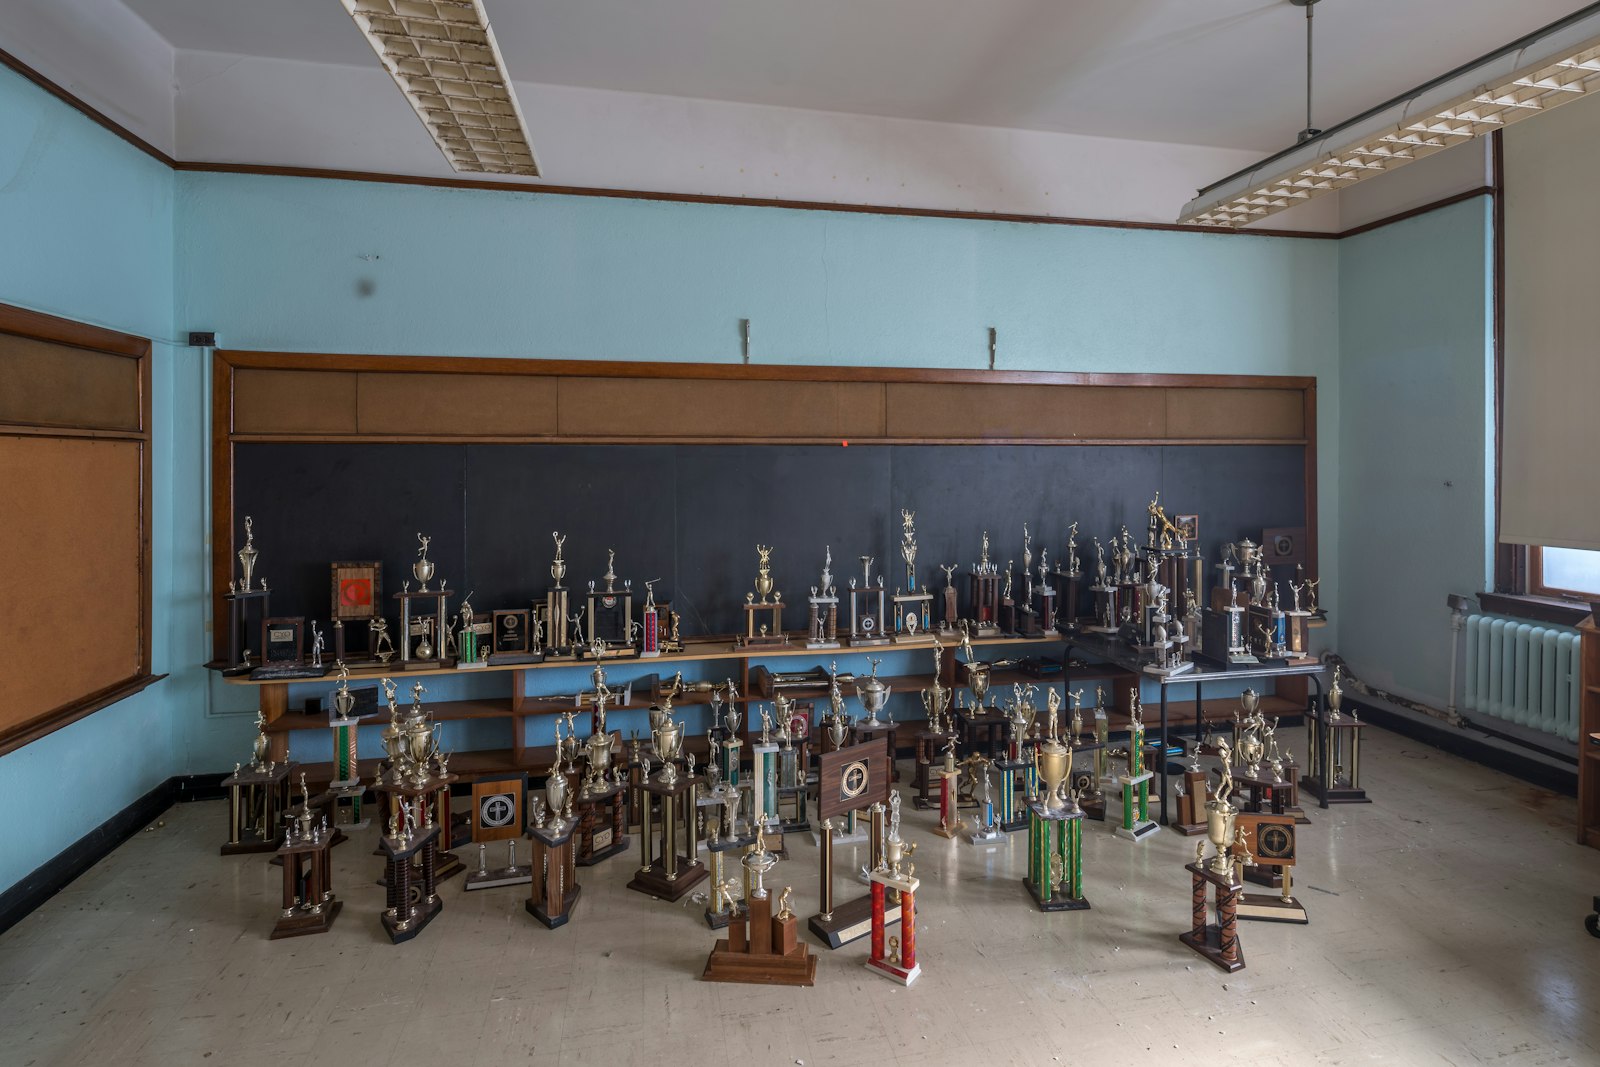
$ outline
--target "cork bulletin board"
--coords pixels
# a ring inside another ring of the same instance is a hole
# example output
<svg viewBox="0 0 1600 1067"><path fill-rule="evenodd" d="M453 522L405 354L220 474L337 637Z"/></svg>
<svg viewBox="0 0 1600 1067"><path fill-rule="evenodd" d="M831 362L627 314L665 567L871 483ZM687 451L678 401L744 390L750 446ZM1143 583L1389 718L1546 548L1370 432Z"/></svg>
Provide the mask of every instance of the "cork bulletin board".
<svg viewBox="0 0 1600 1067"><path fill-rule="evenodd" d="M0 627L11 649L0 662L0 753L6 752L135 692L156 680L150 675L149 434L149 344L147 340L0 305L0 482L6 515L0 523L0 564L5 568L5 595L0 597Z"/></svg>

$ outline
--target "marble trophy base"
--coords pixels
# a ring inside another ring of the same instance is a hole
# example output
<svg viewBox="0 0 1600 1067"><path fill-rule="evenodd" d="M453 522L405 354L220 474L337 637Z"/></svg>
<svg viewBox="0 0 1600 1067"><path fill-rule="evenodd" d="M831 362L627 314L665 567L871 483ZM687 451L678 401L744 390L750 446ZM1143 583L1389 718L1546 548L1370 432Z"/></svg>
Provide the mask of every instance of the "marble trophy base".
<svg viewBox="0 0 1600 1067"><path fill-rule="evenodd" d="M1148 664L1142 667L1142 672L1153 676L1166 678L1176 676L1193 670L1195 665L1192 660L1184 660L1172 666L1164 667L1153 664Z"/></svg>
<svg viewBox="0 0 1600 1067"><path fill-rule="evenodd" d="M1152 820L1137 821L1132 827L1118 826L1115 831L1115 835L1122 839L1134 842L1139 842L1159 832L1160 828L1159 824Z"/></svg>
<svg viewBox="0 0 1600 1067"><path fill-rule="evenodd" d="M492 868L484 872L474 871L468 874L464 881L463 890L470 891L500 887L509 885L528 884L532 881L531 868L524 866L514 867Z"/></svg>
<svg viewBox="0 0 1600 1067"><path fill-rule="evenodd" d="M869 840L868 820L864 817L856 819L856 829L852 832L835 831L832 841L835 846L866 844ZM820 848L822 829L818 826L814 826L810 832L814 845Z"/></svg>
<svg viewBox="0 0 1600 1067"><path fill-rule="evenodd" d="M984 846L997 844L1006 840L1008 835L996 824L978 828L966 836L969 844Z"/></svg>
<svg viewBox="0 0 1600 1067"><path fill-rule="evenodd" d="M903 968L884 960L868 960L865 964L865 968L885 976L903 985L910 986L920 975L921 971L920 964L915 964L909 969Z"/></svg>
<svg viewBox="0 0 1600 1067"><path fill-rule="evenodd" d="M842 648L840 641L825 641L809 640L805 642L804 647L811 650L830 650Z"/></svg>
<svg viewBox="0 0 1600 1067"><path fill-rule="evenodd" d="M1088 910L1092 907L1086 898L1070 898L1057 895L1053 895L1047 899L1041 897L1038 889L1029 878L1023 876L1021 880L1039 909L1046 912Z"/></svg>
<svg viewBox="0 0 1600 1067"><path fill-rule="evenodd" d="M898 633L891 639L893 644L899 647L930 647L939 641L932 631L919 630L915 634L903 633Z"/></svg>
<svg viewBox="0 0 1600 1067"><path fill-rule="evenodd" d="M871 896L865 895L835 906L828 918L820 914L812 916L807 923L813 935L828 948L836 949L871 934ZM896 903L885 907L885 925L898 924L901 916L901 907Z"/></svg>

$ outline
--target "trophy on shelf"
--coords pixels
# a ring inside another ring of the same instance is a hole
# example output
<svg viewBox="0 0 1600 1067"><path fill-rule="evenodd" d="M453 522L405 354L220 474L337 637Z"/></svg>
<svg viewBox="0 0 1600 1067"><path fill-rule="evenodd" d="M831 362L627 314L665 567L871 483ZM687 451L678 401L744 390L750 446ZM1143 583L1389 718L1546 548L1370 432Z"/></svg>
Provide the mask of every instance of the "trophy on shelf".
<svg viewBox="0 0 1600 1067"><path fill-rule="evenodd" d="M1081 627L1089 633L1112 634L1118 632L1118 586L1107 564L1105 550L1098 537L1091 538L1095 553L1095 569L1090 590L1094 605L1093 621ZM1113 559L1119 558L1115 541L1113 540Z"/></svg>
<svg viewBox="0 0 1600 1067"><path fill-rule="evenodd" d="M1081 580L1081 567L1076 539L1078 524L1075 520L1069 526L1068 542L1065 556L1053 572L1055 628L1065 634L1077 631Z"/></svg>
<svg viewBox="0 0 1600 1067"><path fill-rule="evenodd" d="M953 575L959 564L941 565L937 568L945 573L945 585L939 592L940 609L937 627L940 635L950 635L955 633L961 621L958 603L958 592L953 581Z"/></svg>
<svg viewBox="0 0 1600 1067"><path fill-rule="evenodd" d="M555 555L549 569L553 584L547 588L543 602L535 605L535 611L543 628L546 660L562 660L576 658L575 646L582 640L572 624L570 590L562 584L567 572L567 564L562 553L567 536L558 531L551 534L555 547Z"/></svg>
<svg viewBox="0 0 1600 1067"><path fill-rule="evenodd" d="M639 628L640 646L639 654L641 658L654 658L662 655L663 621L663 613L656 603L654 596L654 587L660 579L651 579L644 583L646 594Z"/></svg>
<svg viewBox="0 0 1600 1067"><path fill-rule="evenodd" d="M852 647L888 644L890 637L885 631L887 611L884 586L881 577L874 583L872 572L873 556L863 555L859 557L863 567L863 576L859 585L856 578L850 578L846 594L848 603L849 623L848 644Z"/></svg>
<svg viewBox="0 0 1600 1067"><path fill-rule="evenodd" d="M1000 636L1000 577L998 567L990 558L990 542L988 531L983 531L980 558L973 566L969 574L969 591L972 614L970 621L977 636L981 638Z"/></svg>
<svg viewBox="0 0 1600 1067"><path fill-rule="evenodd" d="M437 589L429 589L428 584L436 575L435 563L428 558L431 537L417 533L419 546L416 560L412 563L412 574L421 587L412 591L410 581L404 583L401 591L392 596L400 603L400 662L402 670L441 668L448 665L442 645L446 628L449 594L446 590L446 581L441 579ZM414 605L417 600L429 602L429 614L419 615Z"/></svg>
<svg viewBox="0 0 1600 1067"><path fill-rule="evenodd" d="M266 620L270 615L270 593L264 578L257 589L253 583L259 552L253 542L253 519L245 516L246 542L237 554L242 570L242 579L229 582L229 590L223 597L229 604L229 633L228 662L221 673L228 676L248 674L259 665L250 662L250 651L253 646L250 636L250 615L255 615L257 634L264 630Z"/></svg>
<svg viewBox="0 0 1600 1067"><path fill-rule="evenodd" d="M1028 524L1024 521L1023 528L1022 582L1023 590L1021 602L1013 608L1014 630L1019 636L1032 638L1042 636L1046 627L1036 606L1033 563L1032 537ZM1053 590L1050 596L1053 602ZM1041 585L1040 589L1048 587Z"/></svg>
<svg viewBox="0 0 1600 1067"><path fill-rule="evenodd" d="M825 559L819 584L812 587L808 601L809 608L806 647L814 649L832 649L840 647L838 632L839 599L831 570L831 546L825 546Z"/></svg>
<svg viewBox="0 0 1600 1067"><path fill-rule="evenodd" d="M772 547L758 544L756 548L758 556L758 574L755 581L755 592L746 594L744 606L746 621L745 631L738 639L738 647L783 646L788 644L788 638L782 627L782 593L775 590L775 582L771 574L771 559Z"/></svg>
<svg viewBox="0 0 1600 1067"><path fill-rule="evenodd" d="M633 595L630 580L621 580L622 589L616 588L619 579L615 572L615 551L609 548L607 570L600 580L605 587L596 589L596 581L590 581L583 623L583 639L578 651L579 656L601 656L609 658L635 657L639 651L633 642L635 625L632 614Z"/></svg>
<svg viewBox="0 0 1600 1067"><path fill-rule="evenodd" d="M902 508L902 540L899 548L905 567L905 585L893 593L893 641L897 644L927 645L934 642L932 627L932 594L921 587L917 580L915 564L918 548L915 538L914 512Z"/></svg>

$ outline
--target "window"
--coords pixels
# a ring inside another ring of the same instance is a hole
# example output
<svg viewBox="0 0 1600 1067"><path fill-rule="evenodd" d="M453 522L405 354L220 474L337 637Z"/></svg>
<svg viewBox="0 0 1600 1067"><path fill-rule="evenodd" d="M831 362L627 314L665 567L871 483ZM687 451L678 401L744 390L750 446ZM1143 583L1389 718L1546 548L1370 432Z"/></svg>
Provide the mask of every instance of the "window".
<svg viewBox="0 0 1600 1067"><path fill-rule="evenodd" d="M1536 595L1575 599L1600 598L1600 551L1568 548L1534 546L1529 549L1529 591Z"/></svg>

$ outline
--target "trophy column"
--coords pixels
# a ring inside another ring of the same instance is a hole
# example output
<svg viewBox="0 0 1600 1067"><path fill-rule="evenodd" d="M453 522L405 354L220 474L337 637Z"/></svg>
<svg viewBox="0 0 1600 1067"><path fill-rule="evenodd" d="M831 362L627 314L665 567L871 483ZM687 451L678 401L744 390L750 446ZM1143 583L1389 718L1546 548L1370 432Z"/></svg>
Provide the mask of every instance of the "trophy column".
<svg viewBox="0 0 1600 1067"><path fill-rule="evenodd" d="M940 824L933 832L948 839L953 839L960 831L962 827L961 820L957 811L959 770L948 765L935 773L939 780L939 796Z"/></svg>
<svg viewBox="0 0 1600 1067"><path fill-rule="evenodd" d="M1226 877L1196 863L1185 866L1192 876L1192 928L1178 936L1181 941L1220 968L1230 973L1243 969L1245 964L1237 933L1237 903L1244 886L1234 880L1230 864ZM1207 923L1206 887L1208 883L1213 889L1218 920L1216 926Z"/></svg>
<svg viewBox="0 0 1600 1067"><path fill-rule="evenodd" d="M869 958L866 963L867 968L905 985L909 985L920 976L920 967L915 958L914 906L915 894L920 885L920 880L900 872L898 861L892 866L871 873L871 934ZM886 928L889 921L885 900L890 889L898 894L901 935L897 937L886 937Z"/></svg>
<svg viewBox="0 0 1600 1067"><path fill-rule="evenodd" d="M576 883L573 838L577 825L576 820L562 820L558 829L548 826L531 826L526 835L533 841L533 876L525 910L550 930L568 923L581 894L581 887Z"/></svg>
<svg viewBox="0 0 1600 1067"><path fill-rule="evenodd" d="M278 853L283 865L283 909L268 939L275 939L328 932L343 903L335 899L331 887L331 850L334 840L332 831L326 828L313 828L309 836L300 834L295 826L291 826Z"/></svg>
<svg viewBox="0 0 1600 1067"><path fill-rule="evenodd" d="M1040 911L1086 910L1091 906L1083 896L1082 829L1084 814L1081 810L1064 808L1050 809L1040 800L1028 803L1029 821L1028 873L1023 882Z"/></svg>
<svg viewBox="0 0 1600 1067"><path fill-rule="evenodd" d="M706 865L698 859L696 791L698 778L676 777L669 781L662 780L665 773L642 785L644 824L641 834L641 867L627 887L669 901L678 901L694 886L708 877ZM656 843L649 808L652 795L660 802L660 841ZM680 830L685 848L680 851Z"/></svg>

